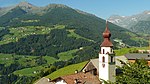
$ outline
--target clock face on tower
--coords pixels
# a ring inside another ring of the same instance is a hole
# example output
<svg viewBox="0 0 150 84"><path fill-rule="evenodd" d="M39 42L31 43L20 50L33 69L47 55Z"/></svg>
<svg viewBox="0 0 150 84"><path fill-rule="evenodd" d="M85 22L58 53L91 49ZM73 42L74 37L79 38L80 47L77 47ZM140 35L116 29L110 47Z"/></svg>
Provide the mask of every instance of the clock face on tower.
<svg viewBox="0 0 150 84"><path fill-rule="evenodd" d="M103 69L105 66L104 62L102 65Z"/></svg>

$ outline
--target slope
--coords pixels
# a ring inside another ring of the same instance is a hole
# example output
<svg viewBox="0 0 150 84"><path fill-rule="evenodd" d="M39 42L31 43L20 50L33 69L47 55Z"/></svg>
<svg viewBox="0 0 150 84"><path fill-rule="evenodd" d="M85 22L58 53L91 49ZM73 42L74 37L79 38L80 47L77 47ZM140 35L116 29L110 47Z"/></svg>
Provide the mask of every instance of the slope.
<svg viewBox="0 0 150 84"><path fill-rule="evenodd" d="M25 14L26 12L19 7L17 7L11 10L7 13L4 15L0 17L0 25L4 26L8 26L8 23L12 21L12 19L13 19Z"/></svg>
<svg viewBox="0 0 150 84"><path fill-rule="evenodd" d="M9 12L0 18L0 22L2 26L10 26L5 29L9 29L11 34L7 34L2 37L4 42L0 43L5 45L0 45L0 52L3 53L14 53L24 55L36 55L38 56L43 55L47 55L52 56L58 58L57 53L63 52L75 49L82 47L90 46L98 43L102 41L102 37L100 34L104 31L105 27L105 20L104 20L93 15L86 13L81 12L83 11L76 10L64 5L58 4L53 4L45 7L47 7L48 8L43 8L44 13L40 15L37 13L26 12L27 8L29 7L22 7L17 7L13 9ZM112 40L117 39L121 39L123 43L124 43L130 46L139 46L139 42L135 41L137 40L131 39L134 37L131 35L138 37L138 35L131 32L125 29L115 25L111 23L109 23L109 28L112 34ZM60 29L55 28L56 25L62 25L64 26ZM143 44L140 45L144 46L142 45L147 45L146 41L142 40ZM10 40L6 43L7 39L12 39L12 37L17 40ZM15 32L12 32L12 29L16 29ZM21 31L19 32L18 33L18 29L21 28ZM68 35L72 34L72 36ZM45 30L42 29L44 28ZM42 34L44 35L39 35Z"/></svg>
<svg viewBox="0 0 150 84"><path fill-rule="evenodd" d="M17 6L7 13L0 17L0 26L2 26L2 28L0 32L5 32L1 34L0 45L0 53L7 54L14 54L23 56L25 55L34 56L39 59L36 61L39 65L35 65L33 71L30 65L25 65L25 68L20 68L21 65L14 60L15 64L9 64L12 65L7 67L8 71L3 68L0 68L7 72L7 77L3 76L2 80L6 82L9 80L16 81L20 83L24 82L25 81L30 83L33 78L31 77L21 76L23 77L17 76L23 73L27 75L26 71L30 70L29 75L33 73L34 69L38 69L39 67L37 66L41 66L48 67L55 66L55 69L51 71L53 71L60 68L68 65L71 64L82 62L98 56L96 52L99 52L99 43L103 40L101 35L105 28L105 20L102 19L90 14L77 10L71 8L67 6L59 4L52 4L45 7L36 7L37 9L32 8L30 9L31 4L26 4L25 2L25 7L19 6L20 7ZM109 24L109 28L112 34L112 39L111 39L115 44L117 43L112 40L118 39L120 40L127 45L132 46L139 46L140 43L136 40L132 39L135 37L138 37L138 35L129 31L128 30L110 23ZM15 77L12 71L17 70ZM9 67L13 68L10 74L9 72ZM142 46L146 45L146 41L143 41L143 42ZM24 62L30 63L28 59ZM46 57L45 60L42 59L42 57ZM52 62L50 58L54 58ZM14 69L14 66L19 67ZM51 64L52 65L47 65L47 63ZM66 53L70 55L67 56ZM34 61L34 60L31 60L31 62ZM40 76L43 76L43 72L42 75ZM7 19L2 19L5 18ZM11 77L10 79L8 78Z"/></svg>
<svg viewBox="0 0 150 84"><path fill-rule="evenodd" d="M87 61L80 63L67 66L56 71L45 77L52 79L52 80L58 77L66 75L73 74L76 70L81 71L81 70L87 63ZM64 73L61 73L62 72Z"/></svg>

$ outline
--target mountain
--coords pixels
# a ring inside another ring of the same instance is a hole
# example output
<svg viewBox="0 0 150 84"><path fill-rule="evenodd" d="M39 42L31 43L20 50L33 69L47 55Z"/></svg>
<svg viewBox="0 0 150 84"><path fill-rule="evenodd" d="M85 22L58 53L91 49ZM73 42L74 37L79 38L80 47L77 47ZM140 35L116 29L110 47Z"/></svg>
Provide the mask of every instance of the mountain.
<svg viewBox="0 0 150 84"><path fill-rule="evenodd" d="M149 26L150 24L149 20L150 22L150 11L145 11L142 13L130 16L122 16L116 15L110 16L110 18L108 20L113 23L117 25L128 29L134 32L139 33L149 34L150 32L147 30L150 30Z"/></svg>
<svg viewBox="0 0 150 84"><path fill-rule="evenodd" d="M0 16L4 15L5 14L13 8L15 7L13 6L9 6L11 7L1 7L0 10Z"/></svg>
<svg viewBox="0 0 150 84"><path fill-rule="evenodd" d="M0 26L5 27L8 31L9 29L10 33L3 34L2 39L0 43L5 44L0 46L0 52L3 53L13 53L26 55L47 55L51 56L53 55L57 57L57 53L58 53L78 48L82 47L89 46L102 41L102 37L101 35L102 33L105 29L105 20L99 18L94 15L78 10L73 9L67 6L60 4L51 4L45 7L37 7L25 2L19 4L8 12L2 16L0 18ZM114 41L118 40L122 42L123 44L131 46L147 45L146 41L144 40L140 40L144 42L142 44L137 41L139 39L141 39L138 35L129 31L128 30L110 23L109 22L109 26L111 33L112 31L112 40ZM45 28L50 33L44 33L46 32ZM40 30L42 31L44 32L40 32ZM134 38L137 40L132 39ZM128 38L130 39L125 39ZM35 52L30 52L33 51Z"/></svg>
<svg viewBox="0 0 150 84"><path fill-rule="evenodd" d="M27 12L33 13L35 10L39 10L39 7L37 7L27 2L22 2L17 5L16 6L16 7L20 7L21 8Z"/></svg>
<svg viewBox="0 0 150 84"><path fill-rule="evenodd" d="M47 6L43 7L38 7L26 2L23 2L11 8L0 17L0 58L3 59L0 63L0 83L3 84L8 83L6 84L15 83L19 84L26 83L31 83L31 80L37 80L37 78L48 74L62 67L72 64L81 62L86 61L93 58L96 58L99 51L99 46L103 39L102 34L106 27L106 21L94 15L75 9L69 7L65 5L59 4L51 4ZM147 46L148 42L139 35L119 26L113 24L108 21L108 25L112 35L111 39L116 49L121 47L140 46ZM46 73L43 69L49 70ZM16 72L17 74L13 74Z"/></svg>
<svg viewBox="0 0 150 84"><path fill-rule="evenodd" d="M99 18L94 15L78 10L69 7L65 5L59 4L51 4L45 7L38 7L32 5L32 4L25 2L23 2L17 5L5 14L0 17L0 26L5 28L0 31L8 31L3 33L0 37L1 38L0 43L1 44L0 48L0 52L3 53L13 53L26 55L38 55L36 56L43 55L56 56L57 59L57 53L64 52L70 50L88 46L94 45L102 41L102 35L101 35L105 29L105 20ZM111 23L109 23L109 27L112 34L112 40L116 45L116 47L137 46L144 46L148 45L147 41L145 39L141 38L141 36L128 30L118 26ZM73 46L68 46L71 45Z"/></svg>
<svg viewBox="0 0 150 84"><path fill-rule="evenodd" d="M8 23L13 21L11 20L15 18L16 18L27 13L27 12L20 8L20 7L16 7L12 9L4 15L0 17L1 21L0 19L0 25L5 26L7 25L8 27Z"/></svg>

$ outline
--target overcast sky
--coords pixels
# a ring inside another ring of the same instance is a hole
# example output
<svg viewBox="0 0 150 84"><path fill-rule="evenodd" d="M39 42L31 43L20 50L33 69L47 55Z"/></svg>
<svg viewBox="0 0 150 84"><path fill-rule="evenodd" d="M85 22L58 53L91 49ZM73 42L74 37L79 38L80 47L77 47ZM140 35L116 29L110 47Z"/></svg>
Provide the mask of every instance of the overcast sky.
<svg viewBox="0 0 150 84"><path fill-rule="evenodd" d="M113 15L117 15L126 16L133 15L139 13L140 13L146 10L150 10L150 0L0 0L0 7L4 7L18 4L19 3L22 1L26 1L34 5L39 6L45 6L52 3L64 4L70 7L81 10L86 12L91 13L101 18L106 19L110 16Z"/></svg>

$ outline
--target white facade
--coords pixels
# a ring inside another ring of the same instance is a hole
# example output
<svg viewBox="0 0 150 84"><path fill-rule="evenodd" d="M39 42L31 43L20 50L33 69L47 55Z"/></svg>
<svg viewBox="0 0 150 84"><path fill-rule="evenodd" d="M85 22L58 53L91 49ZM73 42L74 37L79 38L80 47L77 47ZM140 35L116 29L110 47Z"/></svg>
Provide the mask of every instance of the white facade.
<svg viewBox="0 0 150 84"><path fill-rule="evenodd" d="M102 79L106 81L109 81L107 80L114 82L115 80L115 76L114 78L115 74L115 60L114 62L115 58L114 60L115 57L113 55L113 51L112 47L101 47L101 53L99 53L99 79L101 80ZM112 56L109 55L112 54Z"/></svg>
<svg viewBox="0 0 150 84"><path fill-rule="evenodd" d="M101 54L105 54L109 53L109 54L113 53L113 49L110 47L101 47Z"/></svg>
<svg viewBox="0 0 150 84"><path fill-rule="evenodd" d="M55 84L68 84L63 80L59 80L58 82L57 80Z"/></svg>

